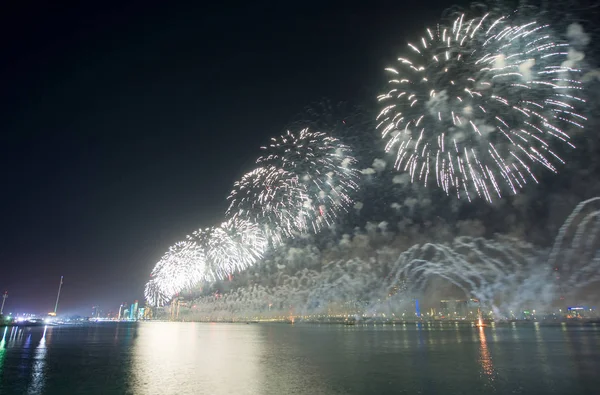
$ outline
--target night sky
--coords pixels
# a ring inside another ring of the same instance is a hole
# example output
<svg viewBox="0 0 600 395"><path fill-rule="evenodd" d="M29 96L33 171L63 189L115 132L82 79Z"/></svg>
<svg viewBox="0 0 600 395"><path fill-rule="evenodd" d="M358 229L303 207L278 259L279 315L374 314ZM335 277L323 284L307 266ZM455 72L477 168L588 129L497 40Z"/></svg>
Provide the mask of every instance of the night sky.
<svg viewBox="0 0 600 395"><path fill-rule="evenodd" d="M234 181L252 166L262 144L275 135L308 104L326 97L334 101L370 102L383 81L382 69L396 57L408 34L435 20L448 5L428 2L422 11L398 1L378 3L371 1L356 5L351 2L333 3L280 2L275 5L249 4L218 9L214 6L137 3L114 6L96 2L75 6L41 6L22 2L3 9L0 24L1 175L0 288L9 291L6 312L51 312L60 276L65 276L60 310L64 313L90 314L92 304L106 310L117 310L120 302L143 298L143 287L152 268L167 247L196 228L218 224L226 207L226 197Z"/></svg>

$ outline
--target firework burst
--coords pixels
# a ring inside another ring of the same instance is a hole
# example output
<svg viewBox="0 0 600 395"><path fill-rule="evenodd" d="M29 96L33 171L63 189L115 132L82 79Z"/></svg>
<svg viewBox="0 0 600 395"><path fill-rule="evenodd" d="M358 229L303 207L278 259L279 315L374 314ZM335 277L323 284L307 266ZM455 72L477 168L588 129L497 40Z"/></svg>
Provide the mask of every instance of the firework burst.
<svg viewBox="0 0 600 395"><path fill-rule="evenodd" d="M220 226L200 229L188 236L188 241L194 244L201 251L204 258L202 262L203 267L204 279L212 281L216 279L222 279L235 272L243 270L252 265L261 258L267 247L267 242L265 236L259 229L257 225L237 219L231 219Z"/></svg>
<svg viewBox="0 0 600 395"><path fill-rule="evenodd" d="M304 202L309 199L292 173L272 167L260 167L246 174L238 181L234 183L234 187L229 197L231 201L227 214L233 220L244 219L252 223L256 223L274 246L281 243L283 235L289 236L295 231L307 228L307 214L304 209Z"/></svg>
<svg viewBox="0 0 600 395"><path fill-rule="evenodd" d="M420 181L426 185L433 175L437 184L447 193L453 192L470 200L475 194L491 202L493 194L500 198L505 187L514 194L529 181L537 182L535 170L542 167L556 173L558 164L564 162L555 150L555 146L566 145L574 147L569 141L569 131L582 129L586 118L576 112L582 102L579 72L567 61L568 51L567 44L556 42L549 26L533 21L522 21L516 13L509 17L494 17L490 14L469 20L462 14L450 24L428 29L418 42L408 44L410 56L398 58L398 66L386 68L390 76L387 91L377 98L383 107L377 118L382 137L387 140L386 151L396 151L395 169L409 173L412 181Z"/></svg>
<svg viewBox="0 0 600 395"><path fill-rule="evenodd" d="M186 241L181 241L170 247L157 264L151 274L152 289L157 288L153 293L163 295L169 298L184 290L189 289L207 277L204 261L204 256L203 252L194 242Z"/></svg>
<svg viewBox="0 0 600 395"><path fill-rule="evenodd" d="M236 218L259 224L271 239L279 240L282 235L288 237L298 233L319 232L323 227L331 224L340 212L347 211L352 202L351 195L357 188L358 173L354 167L356 160L351 154L349 148L337 139L322 133L304 129L297 133L290 132L278 138L273 138L270 145L262 148L266 153L257 160L260 167L245 175L236 183L229 197L231 203L227 213L230 218Z"/></svg>

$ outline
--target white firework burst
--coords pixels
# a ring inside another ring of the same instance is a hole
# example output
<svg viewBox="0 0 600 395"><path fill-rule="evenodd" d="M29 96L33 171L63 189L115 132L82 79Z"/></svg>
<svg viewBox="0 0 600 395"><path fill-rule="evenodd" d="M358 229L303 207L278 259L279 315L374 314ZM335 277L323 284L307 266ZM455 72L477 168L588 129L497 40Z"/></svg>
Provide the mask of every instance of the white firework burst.
<svg viewBox="0 0 600 395"><path fill-rule="evenodd" d="M567 61L568 45L556 41L549 26L533 21L523 21L515 12L512 16L493 17L490 13L470 20L463 14L447 26L441 24L433 29L428 29L418 42L408 44L410 56L399 57L397 66L385 69L391 75L387 91L377 98L383 107L377 118L377 127L387 141L386 150L396 152L395 169L409 173L412 181L420 181L426 185L432 176L443 190L470 199L477 195L491 202L493 194L501 198L504 187L514 194L529 181L537 182L535 170L542 167L556 173L558 163L565 163L554 147L562 145L572 146L568 132L582 128L586 118L577 112L578 106L584 102L579 74Z"/></svg>
<svg viewBox="0 0 600 395"><path fill-rule="evenodd" d="M304 202L309 199L304 190L298 183L297 177L290 173L272 166L258 168L246 174L238 181L234 183L234 187L228 198L231 202L227 214L231 220L243 220L257 224L267 237L270 243L276 246L281 243L283 236L291 236L293 233L308 228L306 221L308 216L304 209Z"/></svg>
<svg viewBox="0 0 600 395"><path fill-rule="evenodd" d="M262 148L267 152L257 160L260 167L245 175L236 183L229 197L231 203L227 213L230 218L241 218L260 225L269 237L278 241L282 235L288 237L298 233L318 232L325 226L330 225L340 213L348 210L352 203L351 193L357 189L358 172L354 167L356 160L351 154L350 149L337 139L320 132L311 132L306 128L297 133L290 132L278 138L273 138L270 145Z"/></svg>
<svg viewBox="0 0 600 395"><path fill-rule="evenodd" d="M202 262L204 276L206 280L212 281L226 277L234 272L243 270L254 264L264 254L267 244L264 234L258 229L257 225L237 219L233 219L224 223L219 227L213 227L197 230L188 236L188 240L196 245L204 258Z"/></svg>
<svg viewBox="0 0 600 395"><path fill-rule="evenodd" d="M204 254L202 250L193 242L187 241L181 241L172 246L164 255L154 268L151 274L151 279L155 284L159 292L169 297L172 297L180 292L191 288L207 277Z"/></svg>

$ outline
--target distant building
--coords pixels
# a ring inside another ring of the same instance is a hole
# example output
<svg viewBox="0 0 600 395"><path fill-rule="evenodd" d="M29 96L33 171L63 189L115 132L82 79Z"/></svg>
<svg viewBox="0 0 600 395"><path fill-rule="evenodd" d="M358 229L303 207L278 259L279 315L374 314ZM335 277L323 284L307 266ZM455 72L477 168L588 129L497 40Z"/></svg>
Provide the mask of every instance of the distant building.
<svg viewBox="0 0 600 395"><path fill-rule="evenodd" d="M93 306L92 308L92 312L91 317L94 318L99 318L100 314L100 310L99 306Z"/></svg>
<svg viewBox="0 0 600 395"><path fill-rule="evenodd" d="M131 306L129 318L131 320L135 320L137 319L138 309L138 301L136 300Z"/></svg>
<svg viewBox="0 0 600 395"><path fill-rule="evenodd" d="M592 308L585 306L575 306L573 307L568 307L567 309L568 313L567 314L567 318L590 318L595 316L593 308Z"/></svg>
<svg viewBox="0 0 600 395"><path fill-rule="evenodd" d="M143 308L139 308L138 311L137 319L144 319L145 315L145 308L141 307Z"/></svg>
<svg viewBox="0 0 600 395"><path fill-rule="evenodd" d="M439 313L443 316L447 318L453 319L470 318L474 318L478 315L479 303L478 299L470 299L466 300L441 300L440 303Z"/></svg>

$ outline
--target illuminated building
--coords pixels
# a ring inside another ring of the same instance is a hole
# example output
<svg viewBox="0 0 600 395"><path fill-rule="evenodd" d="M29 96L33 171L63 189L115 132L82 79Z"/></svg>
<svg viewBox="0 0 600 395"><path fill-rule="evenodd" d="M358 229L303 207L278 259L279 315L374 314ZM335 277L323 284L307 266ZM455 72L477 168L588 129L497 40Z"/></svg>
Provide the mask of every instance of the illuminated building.
<svg viewBox="0 0 600 395"><path fill-rule="evenodd" d="M138 310L137 319L144 319L145 313L145 308L139 308Z"/></svg>
<svg viewBox="0 0 600 395"><path fill-rule="evenodd" d="M415 299L415 313L417 317L421 317L421 314L419 304L419 300L417 299Z"/></svg>
<svg viewBox="0 0 600 395"><path fill-rule="evenodd" d="M440 300L440 313L447 318L454 318L461 315L462 311L466 311L466 300Z"/></svg>
<svg viewBox="0 0 600 395"><path fill-rule="evenodd" d="M138 301L136 300L131 306L129 318L131 319L129 320L135 320L137 319L138 305Z"/></svg>
<svg viewBox="0 0 600 395"><path fill-rule="evenodd" d="M594 311L594 309L586 306L575 306L573 307L568 307L567 309L568 313L567 314L567 318L591 318L595 316Z"/></svg>

